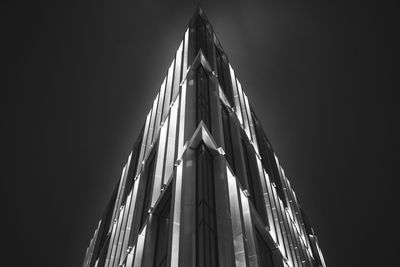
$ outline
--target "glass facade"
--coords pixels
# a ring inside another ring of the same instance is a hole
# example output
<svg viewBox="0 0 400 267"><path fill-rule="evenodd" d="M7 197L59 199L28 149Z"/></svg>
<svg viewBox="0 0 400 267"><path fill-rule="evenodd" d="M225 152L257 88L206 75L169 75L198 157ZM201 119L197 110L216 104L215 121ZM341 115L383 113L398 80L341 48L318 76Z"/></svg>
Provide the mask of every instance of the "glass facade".
<svg viewBox="0 0 400 267"><path fill-rule="evenodd" d="M203 11L199 8L193 16L163 80L143 126L124 167L111 199L90 240L83 263L83 267L196 266L250 266L309 267L326 266L314 231L309 223L286 174L262 127L253 110L240 82ZM198 57L200 49L204 54Z"/></svg>
<svg viewBox="0 0 400 267"><path fill-rule="evenodd" d="M148 164L147 174L144 183L144 195L142 211L141 217L140 228L142 228L146 221L147 220L150 207L150 203L152 190L154 174L154 171L155 157L152 157L149 166Z"/></svg>
<svg viewBox="0 0 400 267"><path fill-rule="evenodd" d="M265 267L273 267L272 250L268 246L261 235L257 229L255 232L257 244L257 253L259 256L259 265Z"/></svg>
<svg viewBox="0 0 400 267"><path fill-rule="evenodd" d="M230 76L228 64L222 51L220 51L217 47L215 48L216 52L216 58L218 83L219 82L226 97L230 104L231 105L233 105L232 84L231 86L230 80Z"/></svg>
<svg viewBox="0 0 400 267"><path fill-rule="evenodd" d="M209 38L206 24L204 20L201 16L198 16L195 21L196 43L197 41L197 51L201 49L205 55L208 55L208 42Z"/></svg>
<svg viewBox="0 0 400 267"><path fill-rule="evenodd" d="M231 127L229 113L226 107L222 105L222 111L221 109L222 119L223 132L224 138L224 142L226 154L226 158L233 172L235 173L234 152L232 140Z"/></svg>
<svg viewBox="0 0 400 267"><path fill-rule="evenodd" d="M247 188L249 194L249 198L257 211L259 215L265 224L267 223L267 216L265 210L265 204L264 199L262 193L261 181L256 172L253 171L257 169L255 165L256 161L255 157L253 153L249 151L249 146L243 138L241 138L241 144L243 152L243 157L244 159L247 178L247 185L243 186Z"/></svg>
<svg viewBox="0 0 400 267"><path fill-rule="evenodd" d="M167 262L168 256L168 248L169 244L168 240L171 221L170 215L171 213L170 209L171 203L170 195L168 195L168 199L161 209L161 210L158 214L154 215L157 216L156 239L155 246L154 267L161 267L168 266Z"/></svg>
<svg viewBox="0 0 400 267"><path fill-rule="evenodd" d="M200 267L204 267L208 266L213 267L218 266L217 233L215 207L215 197L213 167L213 158L204 143L201 143L197 149L196 161L196 250L197 254L196 259L196 266Z"/></svg>
<svg viewBox="0 0 400 267"><path fill-rule="evenodd" d="M209 82L209 78L206 72L202 66L197 69L196 76L196 124L199 124L202 120L211 131L211 121L210 116L211 118L210 107L210 99Z"/></svg>

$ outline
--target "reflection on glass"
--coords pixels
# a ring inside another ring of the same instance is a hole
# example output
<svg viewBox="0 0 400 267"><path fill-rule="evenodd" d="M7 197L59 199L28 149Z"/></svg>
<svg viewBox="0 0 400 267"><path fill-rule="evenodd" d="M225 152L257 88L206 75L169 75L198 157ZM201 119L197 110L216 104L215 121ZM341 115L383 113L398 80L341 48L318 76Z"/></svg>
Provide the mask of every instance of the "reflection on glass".
<svg viewBox="0 0 400 267"><path fill-rule="evenodd" d="M146 231L146 226L145 226L138 237L137 241L135 258L134 263L134 267L141 267L142 265L142 260L144 244L145 237Z"/></svg>
<svg viewBox="0 0 400 267"><path fill-rule="evenodd" d="M175 68L174 73L174 77L172 95L172 101L176 101L175 100L179 92L179 85L181 81L181 75L182 59L182 55L183 43L182 41L176 53Z"/></svg>
<svg viewBox="0 0 400 267"><path fill-rule="evenodd" d="M169 117L168 117L165 124L161 127L161 130L158 145L156 166L154 182L154 186L151 206L154 206L160 194L161 187L163 174L162 175L164 165L165 149L167 142L166 142Z"/></svg>
<svg viewBox="0 0 400 267"><path fill-rule="evenodd" d="M244 247L243 233L241 219L237 184L236 179L231 172L227 166L226 168L228 184L229 198L231 217L234 245L235 258L236 266L246 266L245 252Z"/></svg>
<svg viewBox="0 0 400 267"><path fill-rule="evenodd" d="M240 123L243 124L243 121L241 111L241 107L240 107L238 91L236 81L235 73L230 64L229 63L229 67L231 76L231 80L233 91L234 100L235 104L235 108L236 114L238 118Z"/></svg>
<svg viewBox="0 0 400 267"><path fill-rule="evenodd" d="M198 147L196 153L196 231L196 266L200 267L205 266L215 267L218 266L218 253L216 219L215 206L215 193L214 186L213 163L213 159L211 154L202 142Z"/></svg>
<svg viewBox="0 0 400 267"><path fill-rule="evenodd" d="M167 82L165 92L164 103L163 108L162 121L164 121L164 120L168 114L171 101L172 88L173 74L175 59L174 59L168 70Z"/></svg>
<svg viewBox="0 0 400 267"><path fill-rule="evenodd" d="M172 240L171 261L171 265L169 266L178 266L179 252L180 225L181 205L181 200L182 178L182 161L181 163L177 165L176 177L175 184L175 197L174 202L173 219Z"/></svg>
<svg viewBox="0 0 400 267"><path fill-rule="evenodd" d="M177 99L174 103L171 109L170 116L168 133L167 146L165 165L165 170L163 180L163 184L167 184L172 174L174 164L175 160L175 148L177 121L178 110L179 104L179 98L177 98Z"/></svg>

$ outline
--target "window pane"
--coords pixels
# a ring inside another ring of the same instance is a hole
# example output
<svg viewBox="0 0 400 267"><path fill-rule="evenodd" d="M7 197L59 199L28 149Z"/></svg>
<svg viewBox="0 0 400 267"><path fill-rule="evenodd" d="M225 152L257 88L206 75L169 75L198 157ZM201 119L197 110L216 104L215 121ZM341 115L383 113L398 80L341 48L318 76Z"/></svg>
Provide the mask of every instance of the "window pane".
<svg viewBox="0 0 400 267"><path fill-rule="evenodd" d="M224 105L222 103L222 120L223 124L224 140L226 153L225 156L229 164L233 171L234 172L236 172L235 168L233 151L232 142L229 113L228 112Z"/></svg>
<svg viewBox="0 0 400 267"><path fill-rule="evenodd" d="M170 205L171 207L170 197L169 197L161 211L159 215L157 215L158 219L157 227L156 242L154 262L155 267L167 266L168 244L168 239L170 223Z"/></svg>
<svg viewBox="0 0 400 267"><path fill-rule="evenodd" d="M197 52L200 48L201 49L206 57L207 57L208 53L207 52L207 29L205 24L202 18L199 16L196 21L196 34L197 48Z"/></svg>
<svg viewBox="0 0 400 267"><path fill-rule="evenodd" d="M218 266L217 250L216 225L215 202L214 182L212 156L203 143L199 145L197 152L197 166L196 189L196 245L197 247L196 266L200 267L205 266Z"/></svg>
<svg viewBox="0 0 400 267"><path fill-rule="evenodd" d="M154 163L155 159L154 155L153 155L150 162L148 166L147 174L145 183L144 194L143 206L141 219L140 228L141 229L147 219L148 215L148 211L150 207L150 204L153 181L154 173Z"/></svg>
<svg viewBox="0 0 400 267"><path fill-rule="evenodd" d="M267 267L273 267L273 263L272 259L271 250L265 242L259 232L256 229L255 234L256 232L257 249L258 257L260 266Z"/></svg>
<svg viewBox="0 0 400 267"><path fill-rule="evenodd" d="M196 91L196 115L197 125L202 120L206 125L211 132L210 114L209 85L209 83L208 76L203 68L203 67L200 66L197 70L197 78L196 76L197 81L196 86L197 86Z"/></svg>

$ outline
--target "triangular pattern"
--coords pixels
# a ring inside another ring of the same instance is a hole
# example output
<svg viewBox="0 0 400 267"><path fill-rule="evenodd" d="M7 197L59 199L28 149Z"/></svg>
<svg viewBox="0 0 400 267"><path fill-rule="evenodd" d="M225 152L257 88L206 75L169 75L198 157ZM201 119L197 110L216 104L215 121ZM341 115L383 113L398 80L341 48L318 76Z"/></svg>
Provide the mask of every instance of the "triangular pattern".
<svg viewBox="0 0 400 267"><path fill-rule="evenodd" d="M129 156L114 194L96 229L85 255L83 267L183 266L326 266L314 232L307 219L269 141L266 136L232 67L202 9L198 6L191 20L159 91L146 118L145 124Z"/></svg>

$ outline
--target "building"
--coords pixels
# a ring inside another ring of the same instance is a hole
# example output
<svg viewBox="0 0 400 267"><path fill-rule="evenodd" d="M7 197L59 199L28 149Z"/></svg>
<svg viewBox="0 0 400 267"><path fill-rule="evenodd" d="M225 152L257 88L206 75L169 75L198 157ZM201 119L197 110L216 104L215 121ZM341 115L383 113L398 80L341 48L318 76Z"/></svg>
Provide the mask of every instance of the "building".
<svg viewBox="0 0 400 267"><path fill-rule="evenodd" d="M203 11L199 7L193 16L147 117L142 130L123 169L121 178L87 249L83 267L124 266L222 266L326 266L316 237L266 136L232 67Z"/></svg>

